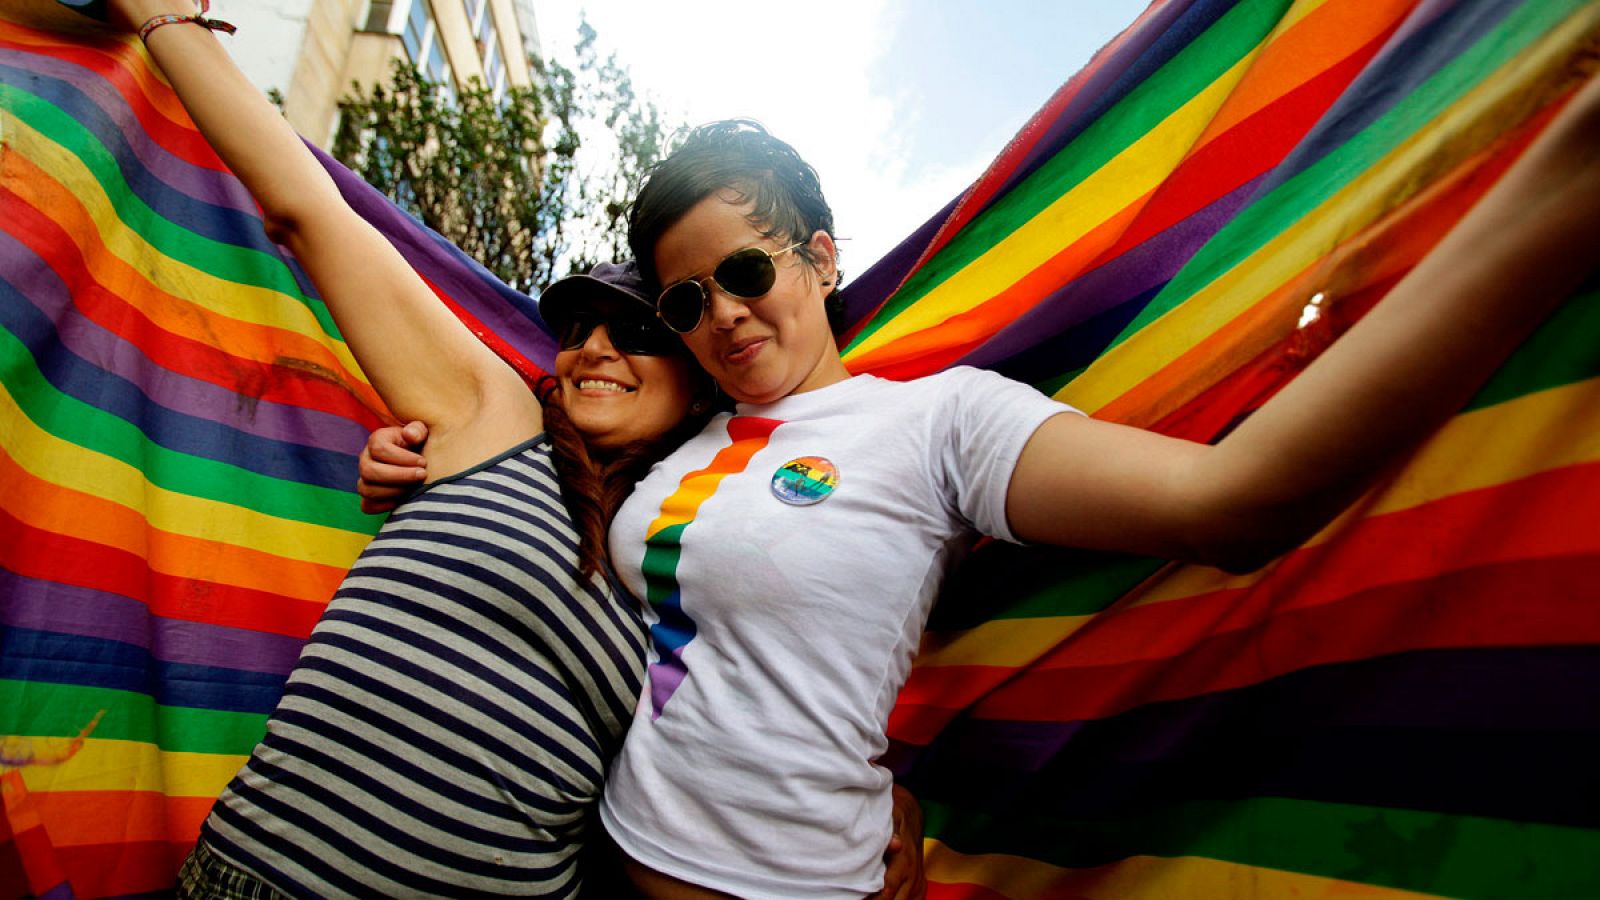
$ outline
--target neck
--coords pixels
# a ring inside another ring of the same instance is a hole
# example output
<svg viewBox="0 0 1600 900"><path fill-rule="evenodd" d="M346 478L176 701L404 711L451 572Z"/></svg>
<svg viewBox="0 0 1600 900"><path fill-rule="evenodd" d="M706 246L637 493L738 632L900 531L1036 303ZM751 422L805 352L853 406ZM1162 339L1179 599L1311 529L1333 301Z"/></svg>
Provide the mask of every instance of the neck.
<svg viewBox="0 0 1600 900"><path fill-rule="evenodd" d="M852 375L845 366L836 348L830 345L818 364L806 378L789 393L799 394L827 387L849 379Z"/></svg>

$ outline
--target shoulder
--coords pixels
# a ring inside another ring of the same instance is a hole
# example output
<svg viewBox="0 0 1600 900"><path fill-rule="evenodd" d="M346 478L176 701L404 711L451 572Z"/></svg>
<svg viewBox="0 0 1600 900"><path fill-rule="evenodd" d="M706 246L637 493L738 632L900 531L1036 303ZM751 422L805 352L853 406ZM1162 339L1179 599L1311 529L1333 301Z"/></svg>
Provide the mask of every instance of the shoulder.
<svg viewBox="0 0 1600 900"><path fill-rule="evenodd" d="M959 366L903 383L905 396L902 402L921 402L936 408L943 415L963 414L986 418L992 415L1004 416L1015 410L1054 408L1059 412L1071 409L1049 397L1034 387L993 371L966 366Z"/></svg>
<svg viewBox="0 0 1600 900"><path fill-rule="evenodd" d="M995 372L967 367L957 367L926 379L941 399L933 418L933 427L942 444L950 448L953 459L965 460L964 464L1002 459L1008 467L1019 455L1024 444L1044 421L1061 413L1078 411L1033 387Z"/></svg>
<svg viewBox="0 0 1600 900"><path fill-rule="evenodd" d="M1042 396L1038 390L1029 385L993 371L967 366L956 366L939 372L901 382L878 381L883 384L895 385L900 391L910 393L926 393L963 396L979 396L995 392Z"/></svg>
<svg viewBox="0 0 1600 900"><path fill-rule="evenodd" d="M858 376L852 381L857 385L855 397L869 397L874 402L899 404L928 402L937 403L946 399L956 399L994 389L1004 389L1008 386L1028 388L994 372L966 366L961 366L906 380L891 380L869 375Z"/></svg>
<svg viewBox="0 0 1600 900"><path fill-rule="evenodd" d="M537 487L547 492L551 489L559 490L558 476L553 457L553 450L546 432L542 432L429 482L412 495L414 499L428 492L455 486L472 486L486 478L492 478L508 473L523 476L525 488Z"/></svg>
<svg viewBox="0 0 1600 900"><path fill-rule="evenodd" d="M1030 385L994 371L968 366L956 366L929 377L941 379L953 389L968 391L981 391L1014 392L1027 395L1043 396L1039 390Z"/></svg>

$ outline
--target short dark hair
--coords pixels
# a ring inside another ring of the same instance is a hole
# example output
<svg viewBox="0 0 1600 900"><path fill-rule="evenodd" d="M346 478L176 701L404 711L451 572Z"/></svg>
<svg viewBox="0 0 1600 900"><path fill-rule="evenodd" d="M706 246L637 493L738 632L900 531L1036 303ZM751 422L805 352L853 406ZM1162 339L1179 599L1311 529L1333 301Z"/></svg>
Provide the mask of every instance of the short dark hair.
<svg viewBox="0 0 1600 900"><path fill-rule="evenodd" d="M629 244L647 281L659 290L660 280L654 261L654 248L663 233L707 197L720 190L733 189L753 203L752 219L765 235L786 242L808 240L817 229L834 236L833 214L821 190L818 174L789 144L771 135L761 124L747 119L727 119L693 128L674 151L651 168L629 211ZM832 288L824 302L834 334L843 332L843 301L838 292L843 276L836 268ZM814 264L807 246L796 250L808 264Z"/></svg>

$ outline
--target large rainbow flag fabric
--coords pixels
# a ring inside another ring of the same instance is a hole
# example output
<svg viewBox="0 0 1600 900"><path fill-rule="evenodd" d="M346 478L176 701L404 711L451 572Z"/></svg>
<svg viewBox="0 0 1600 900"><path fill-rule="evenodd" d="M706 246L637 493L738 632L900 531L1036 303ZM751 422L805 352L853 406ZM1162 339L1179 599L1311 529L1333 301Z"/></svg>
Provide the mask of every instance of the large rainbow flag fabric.
<svg viewBox="0 0 1600 900"><path fill-rule="evenodd" d="M1600 897L1600 285L1575 295L1473 402L1327 532L1256 575L1038 548L981 547L942 604L890 725L894 765L924 802L933 897ZM27 6L0 24L0 775L0 896L107 897L167 892L211 802L256 742L311 623L378 522L356 511L353 453L385 413L296 266L264 238L256 208L197 135L138 47ZM1159 0L1058 92L972 187L851 287L851 368L903 379L961 363L997 368L1102 417L1212 441L1286 382L1408 270L1534 137L1600 55L1600 3L1575 0ZM550 364L553 347L528 303L330 162L350 201L391 236L446 303L527 376Z"/></svg>

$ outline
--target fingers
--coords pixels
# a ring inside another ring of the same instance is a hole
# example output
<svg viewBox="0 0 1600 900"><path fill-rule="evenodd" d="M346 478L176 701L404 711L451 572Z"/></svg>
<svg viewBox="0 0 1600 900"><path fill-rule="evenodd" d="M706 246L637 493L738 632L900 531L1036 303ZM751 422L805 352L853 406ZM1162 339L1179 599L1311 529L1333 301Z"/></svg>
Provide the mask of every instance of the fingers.
<svg viewBox="0 0 1600 900"><path fill-rule="evenodd" d="M876 896L889 900L889 898L900 898L904 896L915 876L908 854L902 851L886 858L886 865L882 889Z"/></svg>
<svg viewBox="0 0 1600 900"><path fill-rule="evenodd" d="M359 459L358 474L361 479L382 484L387 483L408 485L426 479L426 465L424 457L412 448L426 439L426 428L418 421L403 426L386 426L371 433ZM411 435L421 434L420 439L407 439Z"/></svg>
<svg viewBox="0 0 1600 900"><path fill-rule="evenodd" d="M377 461L363 452L358 465L358 477L363 481L371 482L380 487L394 487L405 491L426 479L426 469L420 465L422 457L416 457L417 462L413 464L391 464Z"/></svg>
<svg viewBox="0 0 1600 900"><path fill-rule="evenodd" d="M416 450L427 438L427 428L423 423L414 421L401 426L387 426L377 429L369 435L363 456L370 455L377 462L395 466L426 467L423 458Z"/></svg>
<svg viewBox="0 0 1600 900"><path fill-rule="evenodd" d="M897 783L892 790L894 804L892 820L893 832L885 855L886 869L884 896L886 900L924 900L926 893L926 879L922 849L923 832L924 826L921 807L912 793Z"/></svg>
<svg viewBox="0 0 1600 900"><path fill-rule="evenodd" d="M410 422L403 426L387 426L372 432L359 458L357 491L361 498L361 507L364 513L375 514L390 511L416 486L426 480L426 463L424 457L411 448L427 440L427 428L422 422Z"/></svg>
<svg viewBox="0 0 1600 900"><path fill-rule="evenodd" d="M922 900L926 893L925 869L919 839L913 842L904 842L897 837L891 843L891 847L898 843L902 846L886 864L884 895L887 900Z"/></svg>
<svg viewBox="0 0 1600 900"><path fill-rule="evenodd" d="M926 894L926 884L920 848L897 851L893 856L886 856L886 865L882 890L873 896L882 900L923 900Z"/></svg>
<svg viewBox="0 0 1600 900"><path fill-rule="evenodd" d="M406 492L396 490L392 495L374 495L373 489L364 482L358 482L358 492L361 496L360 508L363 513L370 515L375 515L394 511Z"/></svg>
<svg viewBox="0 0 1600 900"><path fill-rule="evenodd" d="M904 833L906 822L897 812L893 820L893 831L884 854L885 868L883 888L875 897L887 900L907 897L920 873L920 853L909 848Z"/></svg>

